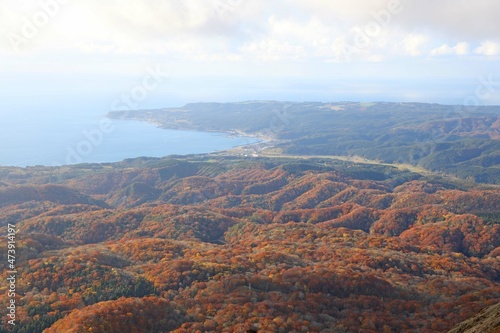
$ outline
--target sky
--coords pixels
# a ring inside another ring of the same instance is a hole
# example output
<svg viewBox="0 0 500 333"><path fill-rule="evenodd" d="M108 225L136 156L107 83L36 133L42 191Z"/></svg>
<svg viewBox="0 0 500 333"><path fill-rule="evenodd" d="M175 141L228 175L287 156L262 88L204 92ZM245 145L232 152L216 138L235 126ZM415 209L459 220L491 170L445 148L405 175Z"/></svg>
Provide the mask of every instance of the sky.
<svg viewBox="0 0 500 333"><path fill-rule="evenodd" d="M45 99L73 96L101 96L111 107L139 108L160 107L199 101L215 101L222 102L254 99L334 101L350 100L369 101L408 101L487 105L500 104L500 1L496 0L158 0L129 0L48 0L30 1L0 0L0 99L17 101L29 98L42 104ZM129 95L128 103L122 99Z"/></svg>

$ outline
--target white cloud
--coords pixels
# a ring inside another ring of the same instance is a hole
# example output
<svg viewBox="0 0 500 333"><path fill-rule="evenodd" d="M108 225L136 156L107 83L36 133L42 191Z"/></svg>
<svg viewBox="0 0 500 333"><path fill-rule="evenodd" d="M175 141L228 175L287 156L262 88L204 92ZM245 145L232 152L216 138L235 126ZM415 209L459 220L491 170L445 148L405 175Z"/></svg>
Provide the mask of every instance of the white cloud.
<svg viewBox="0 0 500 333"><path fill-rule="evenodd" d="M465 42L461 42L452 47L451 48L448 44L444 44L439 47L434 49L431 51L431 55L439 56L444 55L467 55L469 52L469 44Z"/></svg>
<svg viewBox="0 0 500 333"><path fill-rule="evenodd" d="M60 48L97 52L143 53L166 52L171 51L179 42L200 45L200 51L210 51L210 45L220 45L219 39L231 40L236 37L241 38L243 33L239 28L241 22L253 19L256 14L255 3L261 4L262 0L256 0L249 6L244 1L224 0L216 0L211 2L196 0L172 0L168 1L152 0L145 2L112 0L105 2L94 0L88 0L84 2L72 2L58 6L56 15L51 16L47 24L37 27L38 33L25 39L21 51L32 52L42 49L52 50ZM39 13L46 15L46 10L35 1L27 10L14 2L0 2L0 25L4 31L24 37L26 22L37 25L31 18ZM5 37L0 44L0 52L11 52L12 48ZM186 48L182 47L178 50L182 52Z"/></svg>
<svg viewBox="0 0 500 333"><path fill-rule="evenodd" d="M378 62L403 56L419 57L427 54L457 56L469 54L469 47L488 39L473 51L477 55L494 55L500 53L498 47L500 30L495 13L500 10L500 1L486 0L474 4L460 0L442 0L438 2L427 0L340 0L336 1L314 0L292 0L286 1L266 0L151 0L147 1L113 0L106 1L86 0L61 5L57 14L21 49L26 53L60 53L64 52L89 54L166 56L197 61L217 61L221 59L240 61L257 59L265 61L309 60L314 61L344 61L348 58L355 61ZM22 34L23 18L31 19L34 14L43 10L37 0L0 2L0 26L4 31ZM6 37L0 40L0 53L10 54L12 49Z"/></svg>
<svg viewBox="0 0 500 333"><path fill-rule="evenodd" d="M469 51L469 47L468 43L464 42L460 42L462 43L458 43L454 48L456 54L459 55L467 55Z"/></svg>
<svg viewBox="0 0 500 333"><path fill-rule="evenodd" d="M254 57L268 61L272 60L274 61L288 59L302 60L308 58L322 58L332 56L333 52L332 47L333 41L332 37L339 34L335 27L326 25L321 21L315 18L308 21L299 21L288 18L279 18L273 15L267 20L266 33L261 36L244 44L239 50L247 57Z"/></svg>
<svg viewBox="0 0 500 333"><path fill-rule="evenodd" d="M292 59L296 60L303 59L307 54L304 48L298 45L294 45L290 43L281 41L274 39L267 39L258 42L254 42L249 44L242 47L242 50L244 53L254 55L258 59L265 61L278 61L288 59Z"/></svg>
<svg viewBox="0 0 500 333"><path fill-rule="evenodd" d="M446 36L446 38L465 40L472 42L485 39L497 38L500 34L500 26L498 23L498 13L500 13L500 2L496 0L483 0L479 1L457 0L442 0L438 1L430 0L421 0L417 1L409 0L401 0L401 2L407 4L407 8L393 22L407 31L422 31L427 30L436 35Z"/></svg>
<svg viewBox="0 0 500 333"><path fill-rule="evenodd" d="M490 56L500 55L500 44L492 41L486 41L481 43L481 45L474 50L474 53L479 55Z"/></svg>
<svg viewBox="0 0 500 333"><path fill-rule="evenodd" d="M411 56L418 56L422 54L423 53L423 49L428 40L426 36L418 34L408 34L403 40L401 44L402 51L403 49L406 54L407 54Z"/></svg>

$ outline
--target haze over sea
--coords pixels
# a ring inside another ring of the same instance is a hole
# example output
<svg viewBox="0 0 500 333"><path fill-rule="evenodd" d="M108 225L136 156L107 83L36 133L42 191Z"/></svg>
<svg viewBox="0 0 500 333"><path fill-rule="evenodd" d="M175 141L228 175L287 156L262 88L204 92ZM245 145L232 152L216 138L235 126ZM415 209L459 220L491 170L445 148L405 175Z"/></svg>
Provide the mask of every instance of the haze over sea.
<svg viewBox="0 0 500 333"><path fill-rule="evenodd" d="M79 163L114 162L142 156L159 157L175 154L206 153L228 149L232 147L257 142L256 138L231 137L226 134L165 130L151 124L132 121L109 120L112 130L105 133L99 129L108 111L112 111L113 102L141 79L131 77L121 81L117 77L105 79L96 86L87 83L73 88L74 83L66 77L50 81L50 76L45 76L44 80L26 83L26 89L24 94L18 89L9 90L9 84L0 94L2 105L0 109L0 165L21 167L39 165L54 166ZM460 104L469 93L474 91L474 84L440 90L434 87L410 86L392 89L390 85L356 86L355 82L333 83L329 85L322 82L321 87L313 85L288 87L282 82L267 81L261 87L258 81L235 84L234 90L218 89L216 77L203 81L176 79L175 89L170 85L151 92L143 102L139 103L137 109L150 109L181 106L187 103L202 101L230 102L263 99L271 100L306 101L402 101L437 102L445 104ZM22 78L17 78L15 86L21 86ZM208 93L203 87L211 87ZM425 92L414 95L415 91ZM95 131L101 131L102 136Z"/></svg>
<svg viewBox="0 0 500 333"><path fill-rule="evenodd" d="M258 142L256 138L234 137L221 133L210 133L187 131L166 130L144 122L108 119L104 116L109 110L100 98L74 98L70 100L64 99L39 104L34 100L18 100L8 107L9 112L1 112L0 133L0 165L21 167L39 165L51 166L82 163L116 162L124 159L143 156L152 157L160 157L175 154L184 154L205 153L223 150L236 146Z"/></svg>

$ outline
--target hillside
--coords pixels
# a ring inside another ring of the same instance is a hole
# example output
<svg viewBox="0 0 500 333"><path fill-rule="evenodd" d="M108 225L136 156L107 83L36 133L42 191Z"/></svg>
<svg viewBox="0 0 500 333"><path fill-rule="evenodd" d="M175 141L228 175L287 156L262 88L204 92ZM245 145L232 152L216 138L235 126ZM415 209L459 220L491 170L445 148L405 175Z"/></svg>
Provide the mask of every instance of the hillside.
<svg viewBox="0 0 500 333"><path fill-rule="evenodd" d="M343 102L330 103L310 102L298 103L266 101L252 101L237 103L202 103L188 104L182 107L153 110L117 111L109 113L110 118L133 119L152 122L166 128L237 133L258 136L268 140L265 144L257 145L253 148L258 153L271 147L289 155L306 155L321 156L328 155L355 156L387 163L408 163L436 172L451 174L460 178L482 183L500 184L500 106L454 106L418 103L365 103Z"/></svg>
<svg viewBox="0 0 500 333"><path fill-rule="evenodd" d="M429 177L383 165L367 165L329 159L241 158L214 154L210 155L129 160L113 164L88 164L55 168L0 168L2 202L0 213L3 237L8 222L17 226L18 324L11 332L121 332L127 327L137 332L244 332L249 329L269 332L446 332L486 307L500 302L500 190L494 186L479 186L446 178ZM7 278L6 242L1 252L2 280ZM5 283L0 298L4 305L8 302ZM5 316L0 332L6 332Z"/></svg>
<svg viewBox="0 0 500 333"><path fill-rule="evenodd" d="M481 311L478 315L462 323L453 328L449 333L496 333L500 332L500 304L497 304Z"/></svg>

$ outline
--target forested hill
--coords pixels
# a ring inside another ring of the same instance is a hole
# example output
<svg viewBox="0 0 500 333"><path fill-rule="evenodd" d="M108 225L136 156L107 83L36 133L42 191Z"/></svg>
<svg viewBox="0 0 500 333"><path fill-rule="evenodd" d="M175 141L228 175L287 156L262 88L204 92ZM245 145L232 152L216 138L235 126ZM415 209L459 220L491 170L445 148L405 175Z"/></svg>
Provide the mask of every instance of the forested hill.
<svg viewBox="0 0 500 333"><path fill-rule="evenodd" d="M153 122L165 128L244 133L275 140L271 144L284 154L297 155L333 155L356 156L388 163L408 163L420 166L432 171L442 172L481 183L500 183L500 106L467 107L417 103L362 103L346 102L328 103L310 102L300 103L265 101L251 101L238 103L201 103L189 104L182 107L153 110L117 111L108 114L112 118L135 119Z"/></svg>
<svg viewBox="0 0 500 333"><path fill-rule="evenodd" d="M485 309L484 309L476 316L461 323L452 329L449 333L496 333L500 332L500 304L498 304Z"/></svg>
<svg viewBox="0 0 500 333"><path fill-rule="evenodd" d="M249 328L261 332L445 332L489 306L500 302L500 190L493 186L479 186L424 176L386 166L363 165L329 159L298 160L294 159L222 157L218 154L158 159L139 158L112 164L87 164L55 168L0 168L0 219L2 237L7 233L7 223L16 224L17 324L10 332L107 332L246 332ZM0 261L3 281L7 278L7 242L1 242ZM8 304L7 292L1 292L0 303ZM6 332L5 315L0 332Z"/></svg>

